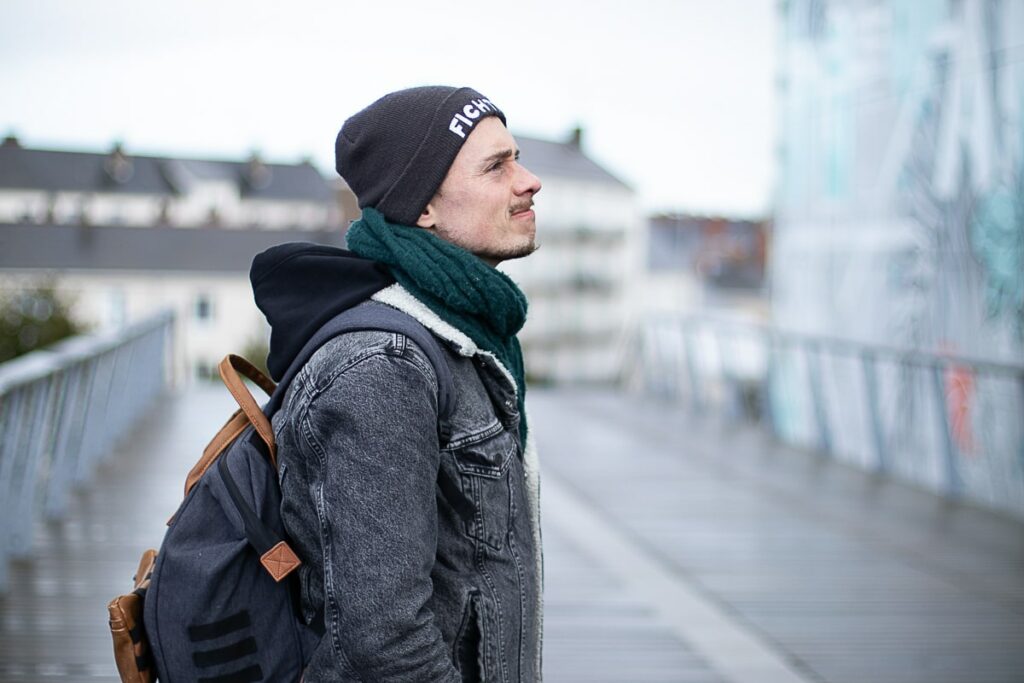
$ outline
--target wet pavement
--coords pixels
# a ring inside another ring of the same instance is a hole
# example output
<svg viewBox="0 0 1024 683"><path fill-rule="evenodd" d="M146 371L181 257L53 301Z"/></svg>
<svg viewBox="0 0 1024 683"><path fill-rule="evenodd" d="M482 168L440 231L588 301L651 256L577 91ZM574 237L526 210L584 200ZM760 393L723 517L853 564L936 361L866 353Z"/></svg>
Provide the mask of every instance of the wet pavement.
<svg viewBox="0 0 1024 683"><path fill-rule="evenodd" d="M1024 679L1024 525L863 474L817 456L780 447L755 430L690 419L674 407L611 392L535 390L531 392L531 424L537 433L543 467L542 497L546 568L545 675L547 681L723 683L1010 682ZM0 599L0 682L117 681L106 622L106 601L127 588L141 549L159 544L164 522L180 501L185 474L233 407L227 392L212 385L167 398L161 413L150 415L103 465L87 490L77 493L65 522L37 524L33 557L11 564L9 592Z"/></svg>

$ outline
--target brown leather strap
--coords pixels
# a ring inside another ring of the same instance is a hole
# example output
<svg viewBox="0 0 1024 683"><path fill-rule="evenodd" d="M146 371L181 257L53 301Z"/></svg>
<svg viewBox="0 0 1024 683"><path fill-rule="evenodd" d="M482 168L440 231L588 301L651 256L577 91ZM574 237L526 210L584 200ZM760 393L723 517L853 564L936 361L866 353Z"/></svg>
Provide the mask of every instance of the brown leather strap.
<svg viewBox="0 0 1024 683"><path fill-rule="evenodd" d="M246 359L230 354L220 364L221 377L241 407L230 417L205 448L201 458L190 471L186 479L184 492L186 497L203 475L222 453L227 446L244 431L245 427L251 422L250 411L246 411L242 401L255 405L255 401L238 376L240 374L254 382L270 395L277 386ZM271 461L276 469L276 448L273 444L272 430L268 425L266 432L272 442L267 444L270 449ZM263 414L257 405L253 410L259 415ZM267 443L267 437L261 432L261 437ZM168 521L168 525L173 522L173 517Z"/></svg>
<svg viewBox="0 0 1024 683"><path fill-rule="evenodd" d="M200 459L188 474L185 484L185 496L187 497L190 491L198 482L202 476L224 450L245 428L249 423L248 418L242 410L238 409L229 419L208 444Z"/></svg>
<svg viewBox="0 0 1024 683"><path fill-rule="evenodd" d="M245 358L231 354L230 356L236 370L259 386L270 397L276 389L276 384L261 371Z"/></svg>
<svg viewBox="0 0 1024 683"><path fill-rule="evenodd" d="M229 354L219 363L219 373L224 383L256 431L267 446L271 462L276 470L276 447L271 424L242 381L239 373L250 379L260 387L272 394L274 385L271 381L250 363L237 355Z"/></svg>
<svg viewBox="0 0 1024 683"><path fill-rule="evenodd" d="M143 554L140 559L139 565L134 576L134 588L149 588L151 577L157 555L156 549L147 549Z"/></svg>
<svg viewBox="0 0 1024 683"><path fill-rule="evenodd" d="M152 683L156 675L150 661L151 654L150 645L143 626L144 608L141 589L148 589L157 551L150 549L143 554L134 578L134 592L116 597L108 604L109 621L113 644L114 656L120 679L124 683Z"/></svg>

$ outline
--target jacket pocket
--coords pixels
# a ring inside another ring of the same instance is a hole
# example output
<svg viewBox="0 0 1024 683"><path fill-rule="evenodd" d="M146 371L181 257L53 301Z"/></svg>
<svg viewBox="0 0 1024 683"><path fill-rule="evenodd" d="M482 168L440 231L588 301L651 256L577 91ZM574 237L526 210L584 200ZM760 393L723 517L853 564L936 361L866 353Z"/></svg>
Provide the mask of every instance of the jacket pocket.
<svg viewBox="0 0 1024 683"><path fill-rule="evenodd" d="M511 501L509 478L509 470L516 453L516 441L512 435L503 430L485 440L459 447L452 452L464 493L473 503L473 513L466 521L466 530L468 535L497 550L502 550L509 532Z"/></svg>
<svg viewBox="0 0 1024 683"><path fill-rule="evenodd" d="M455 641L454 658L460 672L463 683L479 683L484 681L486 667L483 635L482 616L480 609L479 593L474 592L469 594L460 627Z"/></svg>

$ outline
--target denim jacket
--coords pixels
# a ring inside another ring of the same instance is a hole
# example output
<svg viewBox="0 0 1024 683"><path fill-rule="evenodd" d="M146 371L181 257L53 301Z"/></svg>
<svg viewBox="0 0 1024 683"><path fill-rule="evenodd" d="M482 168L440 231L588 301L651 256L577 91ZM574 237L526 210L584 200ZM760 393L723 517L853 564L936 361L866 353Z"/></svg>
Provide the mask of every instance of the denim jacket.
<svg viewBox="0 0 1024 683"><path fill-rule="evenodd" d="M542 571L538 504L539 482L535 449L519 443L514 381L498 361L433 313L397 284L372 297L413 315L441 340L453 376L456 401L451 417L441 425L437 412L437 377L425 353L404 335L376 331L348 332L322 346L293 381L273 422L278 445L283 519L303 564L300 570L301 604L307 621L323 611L325 632L304 675L304 681L445 681L541 681Z"/></svg>

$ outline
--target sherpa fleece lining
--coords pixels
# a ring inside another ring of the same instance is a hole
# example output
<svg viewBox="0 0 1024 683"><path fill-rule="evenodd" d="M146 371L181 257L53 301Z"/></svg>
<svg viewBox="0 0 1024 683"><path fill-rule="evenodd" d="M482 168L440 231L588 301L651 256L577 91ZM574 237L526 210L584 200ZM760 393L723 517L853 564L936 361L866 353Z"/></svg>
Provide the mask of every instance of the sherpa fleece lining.
<svg viewBox="0 0 1024 683"><path fill-rule="evenodd" d="M517 395L516 383L512 375L495 355L478 347L469 336L441 318L400 284L396 283L377 292L372 299L402 311L413 317L437 336L454 344L458 349L459 354L465 357L485 356L493 360ZM536 550L537 574L540 585L537 620L538 626L538 638L543 636L543 567L541 545L539 491L540 485L539 458L533 434L528 429L524 451L524 467L532 534Z"/></svg>

